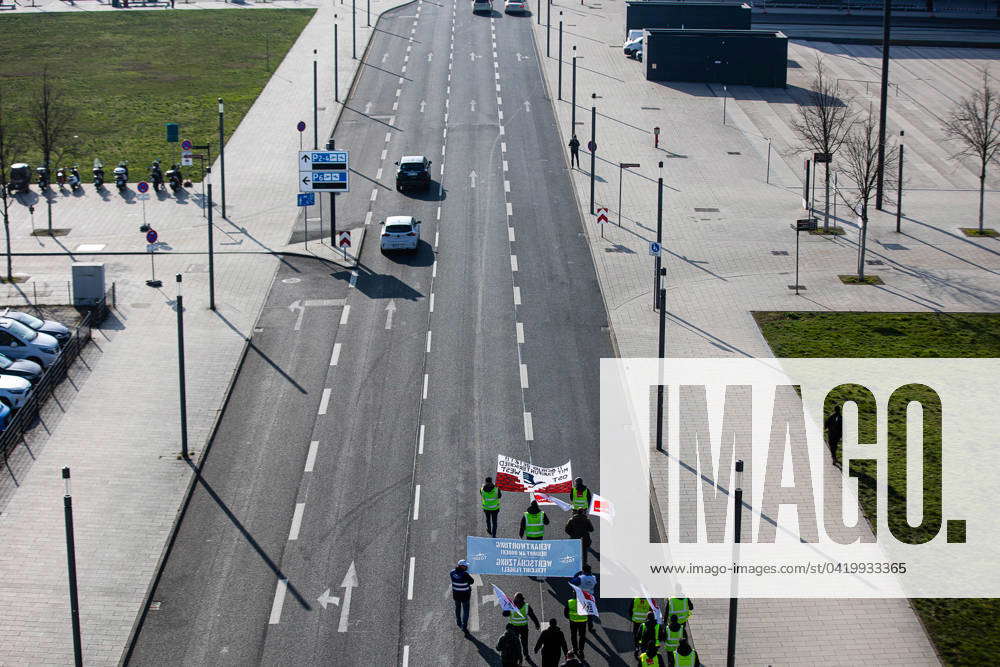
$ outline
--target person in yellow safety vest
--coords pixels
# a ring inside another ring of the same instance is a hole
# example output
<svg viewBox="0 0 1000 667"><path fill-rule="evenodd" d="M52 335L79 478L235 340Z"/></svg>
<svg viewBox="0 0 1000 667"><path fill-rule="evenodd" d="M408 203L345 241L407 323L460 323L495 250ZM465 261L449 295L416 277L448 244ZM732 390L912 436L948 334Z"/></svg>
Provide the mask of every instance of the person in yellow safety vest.
<svg viewBox="0 0 1000 667"><path fill-rule="evenodd" d="M652 647L659 649L662 645L664 634L664 629L662 625L656 621L655 612L649 611L645 620L641 625L637 651L647 651Z"/></svg>
<svg viewBox="0 0 1000 667"><path fill-rule="evenodd" d="M501 504L502 491L493 483L492 477L486 477L485 482L480 491L482 506L486 519L487 531L493 539L497 537L497 519Z"/></svg>
<svg viewBox="0 0 1000 667"><path fill-rule="evenodd" d="M639 641L641 625L645 621L647 613L651 610L648 600L644 597L633 598L631 610L631 619L633 627L633 642L636 647L636 654L638 654Z"/></svg>
<svg viewBox="0 0 1000 667"><path fill-rule="evenodd" d="M564 609L564 615L570 622L571 638L571 642L573 649L581 660L584 658L584 648L588 626L589 615L585 613L578 613L577 606L577 599L574 597L568 600L567 605Z"/></svg>
<svg viewBox="0 0 1000 667"><path fill-rule="evenodd" d="M575 479L573 488L571 490L571 505L573 510L577 510L582 509L589 510L591 499L591 491L584 483L582 478L579 477Z"/></svg>
<svg viewBox="0 0 1000 667"><path fill-rule="evenodd" d="M519 537L530 540L542 540L544 537L544 526L550 523L549 519L545 513L539 508L537 501L532 500L527 510L523 515L520 524Z"/></svg>
<svg viewBox="0 0 1000 667"><path fill-rule="evenodd" d="M697 653L689 644L687 640L682 640L678 649L668 656L667 667L700 667L703 665L698 658Z"/></svg>
<svg viewBox="0 0 1000 667"><path fill-rule="evenodd" d="M677 616L679 623L683 626L688 620L694 607L689 598L670 598L667 611L668 616Z"/></svg>
<svg viewBox="0 0 1000 667"><path fill-rule="evenodd" d="M664 667L663 657L659 653L658 647L652 646L638 657L640 667Z"/></svg>
<svg viewBox="0 0 1000 667"><path fill-rule="evenodd" d="M677 649L681 641L684 637L685 631L684 626L681 625L676 615L672 615L668 624L665 624L665 636L662 643L663 648L667 653L671 653Z"/></svg>
<svg viewBox="0 0 1000 667"><path fill-rule="evenodd" d="M503 616L508 618L508 628L513 628L519 637L524 655L526 657L530 656L528 648L528 624L529 618L534 623L536 630L540 630L540 623L536 616L534 611L526 601L523 593L517 592L511 600L518 610L517 612L506 610L502 612Z"/></svg>

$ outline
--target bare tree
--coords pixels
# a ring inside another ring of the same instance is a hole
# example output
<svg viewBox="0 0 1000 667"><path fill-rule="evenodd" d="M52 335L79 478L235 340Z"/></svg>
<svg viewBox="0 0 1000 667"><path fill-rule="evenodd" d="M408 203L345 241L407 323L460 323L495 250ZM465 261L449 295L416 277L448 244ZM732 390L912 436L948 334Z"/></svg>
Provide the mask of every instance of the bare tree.
<svg viewBox="0 0 1000 667"><path fill-rule="evenodd" d="M839 85L827 72L822 57L817 55L815 62L815 73L811 83L812 89L806 93L806 103L799 106L799 115L792 123L792 127L812 152L829 154L831 158L843 145L853 120L854 115L848 101L842 100ZM825 203L823 228L825 232L829 230L830 208L830 162L825 164Z"/></svg>
<svg viewBox="0 0 1000 667"><path fill-rule="evenodd" d="M879 153L879 135L877 114L870 108L866 117L853 123L850 127L843 144L843 171L856 187L852 189L839 189L840 196L861 218L861 229L857 267L858 280L864 280L869 204L874 196L878 177ZM895 185L895 180L889 177L898 158L898 152L887 147L884 160L885 178L884 182L889 189Z"/></svg>
<svg viewBox="0 0 1000 667"><path fill-rule="evenodd" d="M69 145L72 134L72 128L76 115L75 110L66 102L64 94L51 80L48 76L46 67L43 72L41 85L29 108L32 124L33 138L37 146L42 151L44 165L52 172L54 169L52 161L53 155L59 155ZM49 234L52 231L51 208L50 206L48 220Z"/></svg>
<svg viewBox="0 0 1000 667"><path fill-rule="evenodd" d="M980 168L979 179L980 186L979 197L978 224L979 233L983 233L984 225L984 196L987 163L998 162L998 150L1000 150L1000 97L990 86L988 68L982 71L982 87L971 95L959 101L942 128L947 138L961 143L963 148L951 158L972 157L978 160Z"/></svg>
<svg viewBox="0 0 1000 667"><path fill-rule="evenodd" d="M9 213L8 170L14 158L15 148L8 120L4 113L3 89L0 87L0 190L2 199L3 215L3 224L6 238L7 282L13 281L9 219Z"/></svg>

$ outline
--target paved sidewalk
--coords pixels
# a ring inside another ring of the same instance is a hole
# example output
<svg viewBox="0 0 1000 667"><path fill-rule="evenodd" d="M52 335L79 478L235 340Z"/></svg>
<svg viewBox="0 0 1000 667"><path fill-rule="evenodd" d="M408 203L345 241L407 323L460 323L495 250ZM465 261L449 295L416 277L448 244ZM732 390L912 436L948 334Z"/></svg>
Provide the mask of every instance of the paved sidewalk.
<svg viewBox="0 0 1000 667"><path fill-rule="evenodd" d="M773 357L751 316L754 310L996 311L1000 308L999 243L992 239L966 239L957 228L975 225L977 186L974 164L949 160L955 148L943 140L939 120L977 79L976 68L1000 56L995 50L895 47L891 80L899 84L900 95L890 98L889 135L905 129L906 163L903 234L895 233L894 213L874 213L869 228L869 271L883 276L882 287L844 286L835 276L854 271L859 227L842 202L838 204L839 224L849 231L841 239L802 235L802 296L793 294L795 235L788 225L805 214L801 207L800 144L789 124L810 78L814 53L825 53L828 68L866 108L864 81L878 81L880 54L875 47L791 42L788 90L730 86L724 108L722 87L687 83L661 84L645 81L643 65L623 57L624 2L575 4L564 0L552 6L551 58L546 58L546 29L532 15L537 47L565 143L570 137L570 53L575 43L579 55L577 133L583 147L590 138L591 93L598 93L596 206L608 206L612 221L602 235L589 211L589 154L581 150L582 169L572 173L612 325L622 357L656 357L658 322L652 309L653 263L647 244L656 238L656 163L662 159L665 188L663 221L668 308L667 351L675 357ZM738 665L850 665L842 638L874 664L939 664L933 648L907 600L792 600L741 600ZM706 664L725 663L728 601L701 600L692 625L699 652ZM563 102L558 101L558 12L564 19ZM653 455L653 477L665 516L664 459ZM619 162L641 163L624 176L622 211L618 211ZM999 183L995 171L989 180L987 211ZM653 149L653 126L662 127L660 150ZM773 140L769 174L767 136Z"/></svg>
<svg viewBox="0 0 1000 667"><path fill-rule="evenodd" d="M263 6L319 7L316 13L227 144L227 221L215 210L216 313L209 311L205 217L197 185L188 197L153 197L145 203L145 219L160 232L161 247L154 261L163 289L145 287L151 263L147 255L76 255L78 261L105 261L109 280L117 284L118 309L99 332L66 390L73 394L48 410L56 414L26 446L16 449L0 479L0 665L72 664L60 469L67 464L72 470L82 629L86 665L118 664L191 476L191 469L177 457L180 450L174 274L183 273L189 437L191 450L202 453L278 265L277 252L298 250L287 245L300 212L294 207L298 117L311 118L312 58L315 47L321 63L331 63L333 4L281 1ZM14 252L136 252L146 247L138 228L143 219L143 204L131 196L123 198L112 188L103 199L88 185L81 196L60 195L54 208L55 226L72 229L67 237L32 237L26 201L11 207ZM31 277L22 287L31 295L34 283L66 283L73 258L62 256L15 257L15 273ZM329 137L341 107L333 101L333 76L328 65L320 65L320 138ZM341 91L345 96L359 62L351 59L350 13L339 7ZM53 2L33 11L113 11L104 4ZM358 57L372 32L358 11ZM373 16L403 3L399 0L372 0ZM177 7L241 9L241 5L206 2ZM355 253L360 252L360 220L339 223L354 228ZM310 240L309 254L334 253ZM44 225L44 207L39 208L34 225Z"/></svg>

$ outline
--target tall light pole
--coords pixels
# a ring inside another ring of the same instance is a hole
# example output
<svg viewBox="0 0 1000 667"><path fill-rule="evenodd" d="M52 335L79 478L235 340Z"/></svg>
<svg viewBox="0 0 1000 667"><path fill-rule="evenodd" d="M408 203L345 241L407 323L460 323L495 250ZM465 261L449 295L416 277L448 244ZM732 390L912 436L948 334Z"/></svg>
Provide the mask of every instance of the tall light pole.
<svg viewBox="0 0 1000 667"><path fill-rule="evenodd" d="M357 59L356 52L356 0L352 0L352 59Z"/></svg>
<svg viewBox="0 0 1000 667"><path fill-rule="evenodd" d="M313 73L313 124L314 144L313 151L318 150L318 73L317 50L314 48Z"/></svg>
<svg viewBox="0 0 1000 667"><path fill-rule="evenodd" d="M558 100L562 100L563 61L563 12L559 11L559 29L558 52Z"/></svg>
<svg viewBox="0 0 1000 667"><path fill-rule="evenodd" d="M571 89L571 135L575 135L576 117L576 101L577 59L581 57L576 55L577 46L573 44L572 51L572 66Z"/></svg>
<svg viewBox="0 0 1000 667"><path fill-rule="evenodd" d="M901 139L899 144L898 167L897 195L896 212L896 231L898 234L901 230L902 186L903 188L903 171L904 149L902 139L904 132L902 129L899 134Z"/></svg>
<svg viewBox="0 0 1000 667"><path fill-rule="evenodd" d="M656 436L656 447L658 451L663 451L663 434L662 430L663 420L664 387L663 384L664 380L662 372L663 368L663 360L665 357L665 347L666 337L665 333L666 317L666 311L665 307L666 297L666 289L661 287L658 291L659 313L659 336L658 345L659 369L657 385L657 413Z"/></svg>
<svg viewBox="0 0 1000 667"><path fill-rule="evenodd" d="M744 464L742 460L737 460L735 465L736 475L736 488L734 496L734 533L733 562L738 563L739 545L741 541L741 524L743 497L743 492L741 487ZM733 595L730 599L729 612L729 620L727 650L727 667L735 667L736 638L738 601L735 590L739 575L733 573Z"/></svg>
<svg viewBox="0 0 1000 667"><path fill-rule="evenodd" d="M550 59L551 25L551 8L552 4L551 0L546 0L547 4L546 29L546 57Z"/></svg>
<svg viewBox="0 0 1000 667"><path fill-rule="evenodd" d="M339 17L335 13L334 18L334 63L334 81L335 101L339 102L339 77L338 66L339 58L338 54L339 50L339 42L337 18Z"/></svg>
<svg viewBox="0 0 1000 667"><path fill-rule="evenodd" d="M62 467L62 477L65 481L64 510L65 529L67 550L67 561L71 614L71 620L74 649L75 667L83 667L81 631L79 613L79 606L75 550L72 502L70 483L70 467Z"/></svg>
<svg viewBox="0 0 1000 667"><path fill-rule="evenodd" d="M214 245L213 236L214 230L212 205L212 184L210 180L210 167L207 173L208 185L207 183L208 210L208 253L210 310L215 311L214 261Z"/></svg>
<svg viewBox="0 0 1000 667"><path fill-rule="evenodd" d="M189 460L187 425L185 359L183 313L183 297L181 293L182 274L176 274L177 292L176 304L177 316L178 362L179 378L180 422L181 434L182 456L184 460Z"/></svg>
<svg viewBox="0 0 1000 667"><path fill-rule="evenodd" d="M889 68L890 44L891 0L883 0L884 9L883 16L883 35L881 83L881 101L879 123L878 152L875 206L877 210L882 210L883 202L885 151L885 141Z"/></svg>
<svg viewBox="0 0 1000 667"><path fill-rule="evenodd" d="M367 0L367 27L371 27L371 0Z"/></svg>
<svg viewBox="0 0 1000 667"><path fill-rule="evenodd" d="M223 98L219 97L218 102L219 130L220 160L221 203L222 217L226 219L225 171L224 148L225 145L224 130L224 105Z"/></svg>
<svg viewBox="0 0 1000 667"><path fill-rule="evenodd" d="M662 175L663 161L659 161L658 166L659 172L657 198L657 244L660 246L662 254L662 224L663 202L663 179ZM660 288L661 260L660 254L655 255L654 272L654 299Z"/></svg>
<svg viewBox="0 0 1000 667"><path fill-rule="evenodd" d="M597 148L596 139L596 93L592 93L591 126L591 138L588 147L590 154L590 213L594 215L595 185L596 153Z"/></svg>

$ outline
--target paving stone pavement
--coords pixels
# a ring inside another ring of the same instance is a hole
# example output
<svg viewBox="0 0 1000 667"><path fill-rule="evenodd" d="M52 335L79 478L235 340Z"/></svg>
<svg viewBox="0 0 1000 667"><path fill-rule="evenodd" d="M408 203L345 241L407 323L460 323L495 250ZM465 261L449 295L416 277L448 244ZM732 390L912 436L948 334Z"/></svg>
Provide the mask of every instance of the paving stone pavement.
<svg viewBox="0 0 1000 667"><path fill-rule="evenodd" d="M585 147L591 135L591 104L597 105L596 206L608 206L611 220L602 234L589 210L589 154L581 149L581 168L571 172L621 357L655 357L657 349L657 318L652 309L654 274L647 244L656 239L656 181L662 159L665 184L663 224L668 310L667 355L678 357L773 357L751 314L762 310L1000 311L1000 242L963 237L958 227L976 226L977 181L974 163L949 159L958 149L944 140L940 126L955 100L972 93L982 67L998 58L992 50L916 47L894 48L890 81L899 85L889 100L888 137L906 130L902 233L895 233L894 193L887 198L886 212L871 213L867 259L883 263L865 267L886 281L879 287L842 285L836 275L856 272L859 224L844 202L837 202L837 223L848 231L842 238L801 235L801 296L794 296L795 233L789 225L806 214L801 202L803 146L790 125L811 79L812 62L819 53L858 109L877 108L878 83L881 54L876 47L791 41L788 89L646 82L642 64L623 57L624 4L617 1L572 3L563 0L552 5L551 59L546 57L546 15L539 26L533 16L537 50L565 143L571 135L571 57L574 44L578 57L577 135ZM741 600L738 665L837 665L853 663L838 638L845 636L875 664L940 664L933 647L907 600ZM692 627L698 650L705 664L725 663L728 600L698 600ZM662 514L666 515L664 458L654 454L651 474ZM559 98L558 23L561 11L564 31L562 102ZM994 172L988 179L987 214L1000 181ZM619 162L641 163L624 174L619 212ZM661 126L660 149L654 149L652 127Z"/></svg>
<svg viewBox="0 0 1000 667"><path fill-rule="evenodd" d="M226 145L227 219L221 219L216 185L215 232L217 313L208 310L207 237L204 204L197 184L186 197L153 196L144 204L134 197L134 184L125 198L112 189L102 198L88 184L81 195L55 194L54 227L71 229L66 237L32 237L28 207L37 192L11 208L14 253L80 252L76 255L15 257L15 273L31 278L21 286L29 302L39 284L40 302L61 302L72 261L103 261L117 291L118 309L99 331L58 398L46 407L44 431L14 452L0 478L0 665L62 665L74 663L69 618L62 498L61 466L71 466L84 657L87 665L118 664L192 473L179 459L179 410L177 396L175 274L183 274L189 437L192 451L202 452L280 260L272 252L285 250L299 213L293 205L297 172L291 165L300 143L295 121L311 117L311 73L314 47L321 63L331 63L333 4L277 1L267 7L317 7L315 15ZM145 286L151 268L148 255L90 255L85 252L144 252L145 243L138 229L144 217L160 233L161 246L154 261L161 290ZM346 93L359 62L351 59L350 11L340 13L339 75L342 95ZM330 134L341 107L333 101L333 78L330 66L321 66L320 99L328 101L320 111L320 141ZM105 4L52 2L30 11L113 11ZM242 5L207 2L176 5L184 9L226 8L236 12ZM358 12L358 56L372 33ZM372 0L373 20L383 11L404 3L400 0ZM34 226L44 226L44 205L34 215ZM326 252L310 242L310 252ZM341 221L356 228L361 221Z"/></svg>

